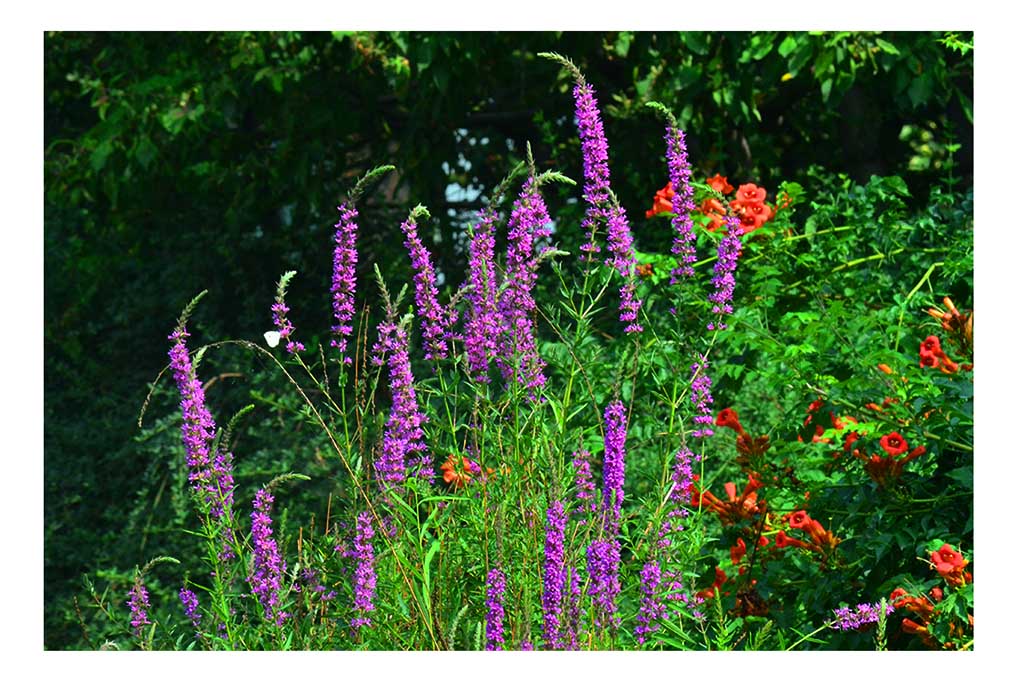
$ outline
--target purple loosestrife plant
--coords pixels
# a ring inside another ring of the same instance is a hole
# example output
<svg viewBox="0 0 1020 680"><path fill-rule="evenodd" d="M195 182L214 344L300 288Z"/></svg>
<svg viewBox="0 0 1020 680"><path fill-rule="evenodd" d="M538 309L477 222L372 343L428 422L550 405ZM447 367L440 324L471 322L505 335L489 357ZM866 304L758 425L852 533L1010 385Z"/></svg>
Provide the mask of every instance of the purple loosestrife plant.
<svg viewBox="0 0 1020 680"><path fill-rule="evenodd" d="M445 308L439 303L436 277L430 254L422 242L417 230L417 220L423 217L429 218L428 210L419 205L412 210L407 220L401 224L401 229L405 236L404 244L409 253L414 274L416 315L421 319L426 359L443 359L447 357L449 350L447 342L449 338L455 312L452 308Z"/></svg>
<svg viewBox="0 0 1020 680"><path fill-rule="evenodd" d="M625 212L619 204L615 203L608 209L607 232L607 245L612 257L608 262L625 280L620 289L620 321L627 324L625 333L635 333L643 331L643 327L637 323L637 318L642 302L635 298L636 282L636 262L633 249L633 240Z"/></svg>
<svg viewBox="0 0 1020 680"><path fill-rule="evenodd" d="M576 83L573 92L576 120L582 152L584 186L583 197L588 205L582 224L588 235L588 241L580 247L584 258L592 262L601 249L596 240L598 224L606 218L605 205L609 198L610 182L608 160L608 146L603 127L594 90L584 79L582 74L570 61L556 55L540 55L553 57L571 71Z"/></svg>
<svg viewBox="0 0 1020 680"><path fill-rule="evenodd" d="M842 631L857 630L865 626L878 622L881 615L881 603L859 603L852 609L846 606L832 610L835 618L830 624L835 628ZM886 615L892 614L895 610L892 604L886 604Z"/></svg>
<svg viewBox="0 0 1020 680"><path fill-rule="evenodd" d="M497 306L494 250L495 246L494 227L497 217L493 208L483 210L473 230L470 243L469 279L472 288L468 296L471 311L466 324L464 342L469 371L478 382L489 382L488 372L490 359L496 355L500 320Z"/></svg>
<svg viewBox="0 0 1020 680"><path fill-rule="evenodd" d="M374 564L374 552L372 541L374 535L371 514L366 511L358 515L353 554L356 560L354 580L354 602L355 616L351 622L351 626L356 630L362 627L371 625L370 613L375 609L373 603L376 587L376 574Z"/></svg>
<svg viewBox="0 0 1020 680"><path fill-rule="evenodd" d="M714 290L707 296L712 305L712 312L718 316L718 320L707 324L708 330L722 330L727 327L722 318L728 314L732 314L733 310L731 303L735 286L734 274L742 246L740 238L742 232L737 218L729 216L725 219L727 230L718 247L718 255L714 269L714 275L712 282Z"/></svg>
<svg viewBox="0 0 1020 680"><path fill-rule="evenodd" d="M568 649L573 650L579 649L579 633L581 622L581 594L580 578L576 569L572 568L568 570L569 596L568 623Z"/></svg>
<svg viewBox="0 0 1020 680"><path fill-rule="evenodd" d="M303 343L293 341L290 336L294 331L294 327L287 317L289 309L285 301L286 291L290 281L296 273L295 271L288 271L281 276L277 289L276 297L271 309L274 326L279 335L278 341L286 341L286 351L291 354L305 350Z"/></svg>
<svg viewBox="0 0 1020 680"><path fill-rule="evenodd" d="M667 515L660 528L656 547L662 549L668 549L672 543L672 534L683 531L685 527L680 523L691 514L687 507L692 497L691 489L694 481L693 462L700 459L685 445L680 447L675 456L671 477L672 485L668 498L669 509Z"/></svg>
<svg viewBox="0 0 1020 680"><path fill-rule="evenodd" d="M678 602L688 609L688 610L695 619L704 619L704 612L700 610L703 602L701 597L697 595L692 596L688 594L683 582L682 576L679 570L671 570L664 573L665 589L665 599L671 602ZM668 610L663 618L665 621L669 614Z"/></svg>
<svg viewBox="0 0 1020 680"><path fill-rule="evenodd" d="M587 232L588 240L581 248L584 260L591 260L601 249L596 242L598 223L607 221L607 246L611 254L607 261L625 280L620 289L620 321L626 324L625 333L636 333L644 330L636 321L641 302L635 298L636 282L636 261L634 257L632 237L626 213L610 191L610 174L608 162L608 146L594 88L586 81L582 73L569 59L553 53L543 53L539 55L555 60L570 71L575 81L573 93L575 104L575 116L582 153L584 185L582 194L587 206L582 226Z"/></svg>
<svg viewBox="0 0 1020 680"><path fill-rule="evenodd" d="M199 610L199 602L197 594L186 588L181 588L179 592L179 598L183 607L185 614L191 622L194 627L198 630L202 616ZM196 631L196 636L199 634Z"/></svg>
<svg viewBox="0 0 1020 680"><path fill-rule="evenodd" d="M369 182L394 169L390 164L375 168L362 177L351 192L347 200L337 207L339 214L339 221L335 224L333 262L331 290L333 312L335 323L331 329L332 336L331 345L339 350L343 363L348 364L352 363L352 358L346 355L348 339L353 332L352 322L355 312L356 270L358 255L356 246L358 231L356 202Z"/></svg>
<svg viewBox="0 0 1020 680"><path fill-rule="evenodd" d="M264 618L281 627L288 616L281 608L280 597L282 587L282 577L287 568L280 554L276 541L273 537L271 513L274 499L269 490L262 488L256 492L251 515L252 527L253 559L251 571L248 580L253 593L263 607Z"/></svg>
<svg viewBox="0 0 1020 680"><path fill-rule="evenodd" d="M339 350L343 363L350 364L353 359L346 355L348 339L353 332L352 322L355 312L356 268L358 257L356 246L358 227L357 222L358 212L351 201L338 206L340 217L335 227L333 265L331 288L332 304L335 323L331 329L332 334L331 345Z"/></svg>
<svg viewBox="0 0 1020 680"><path fill-rule="evenodd" d="M543 616L543 635L547 649L564 649L562 632L563 618L563 606L567 573L564 554L564 538L566 530L567 514L561 501L555 501L549 507L547 512L543 582L544 587L542 596Z"/></svg>
<svg viewBox="0 0 1020 680"><path fill-rule="evenodd" d="M666 138L667 148L666 157L669 176L675 193L672 202L674 215L671 221L675 232L674 240L671 251L677 258L677 265L671 272L670 285L678 283L678 277L694 277L693 264L697 261L696 250L696 235L691 215L696 208L693 198L693 189L690 184L691 168L688 159L685 136L670 114L671 124L667 126Z"/></svg>
<svg viewBox="0 0 1020 680"><path fill-rule="evenodd" d="M572 462L574 469L574 480L575 497L577 504L573 514L581 525L587 524L589 515L595 515L597 508L595 497L595 488L590 462L590 454L587 449L579 449L574 454Z"/></svg>
<svg viewBox="0 0 1020 680"><path fill-rule="evenodd" d="M195 373L186 343L189 334L185 326L187 318L201 294L187 306L175 330L169 337L172 343L169 353L170 365L181 398L182 422L182 436L192 491L203 517L208 517L213 523L212 530L219 537L221 544L219 555L221 562L234 556L232 544L233 498L232 454L228 452L213 452L212 448L216 427L211 414L205 404L204 390Z"/></svg>
<svg viewBox="0 0 1020 680"><path fill-rule="evenodd" d="M589 546L586 553L589 582L588 594L591 597L596 626L601 628L608 625L613 628L618 627L619 623L616 600L621 588L619 577L620 551L620 542L614 537L607 540L595 540Z"/></svg>
<svg viewBox="0 0 1020 680"><path fill-rule="evenodd" d="M659 590L662 575L660 565L654 561L645 564L641 572L640 585L642 596L641 606L636 618L637 622L634 632L638 645L643 645L647 640L646 636L659 630L661 621L666 618L666 608L660 597Z"/></svg>
<svg viewBox="0 0 1020 680"><path fill-rule="evenodd" d="M375 462L375 470L382 489L401 487L406 479L408 466L421 465L421 474L432 479L431 460L428 455L422 426L427 420L419 409L409 355L409 338L404 324L388 319L379 324L379 339L376 349L386 356L389 372L389 386L392 399L391 412L384 429L382 452Z"/></svg>
<svg viewBox="0 0 1020 680"><path fill-rule="evenodd" d="M691 387L691 401L695 408L696 413L693 418L694 423L700 427L692 432L692 436L696 438L708 437L714 435L714 430L710 427L714 422L712 411L713 398L711 392L712 381L707 372L709 365L707 355L700 355L697 362L691 365L692 380Z"/></svg>
<svg viewBox="0 0 1020 680"><path fill-rule="evenodd" d="M506 286L497 300L502 329L496 361L507 384L515 380L526 387L533 399L545 383L544 369L545 363L538 354L535 339L533 319L536 309L532 291L537 279L537 260L535 252L535 233L542 232L550 220L546 206L539 191L538 180L533 175L526 180L520 194L513 207L508 226L508 244L506 270Z"/></svg>
<svg viewBox="0 0 1020 680"><path fill-rule="evenodd" d="M497 651L503 649L504 642L504 601L506 585L505 577L500 569L494 568L488 573L486 581L486 651Z"/></svg>
<svg viewBox="0 0 1020 680"><path fill-rule="evenodd" d="M606 534L615 536L619 530L624 491L626 440L626 411L622 401L616 400L608 405L604 413L606 430L605 439L605 448L603 464L603 508L605 519Z"/></svg>
<svg viewBox="0 0 1020 680"><path fill-rule="evenodd" d="M141 627L152 623L148 617L148 611L150 606L149 595L141 580L140 576L136 575L133 585L129 593L128 606L131 613L131 619L130 623L135 635L141 637Z"/></svg>

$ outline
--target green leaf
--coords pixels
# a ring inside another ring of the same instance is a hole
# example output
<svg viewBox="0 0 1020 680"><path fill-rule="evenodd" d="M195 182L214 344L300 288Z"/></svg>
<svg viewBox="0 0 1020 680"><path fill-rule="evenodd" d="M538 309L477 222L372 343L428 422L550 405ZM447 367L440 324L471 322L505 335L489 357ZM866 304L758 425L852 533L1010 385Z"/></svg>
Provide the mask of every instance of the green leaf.
<svg viewBox="0 0 1020 680"><path fill-rule="evenodd" d="M908 88L907 93L912 104L915 108L925 103L930 99L933 89L933 85L931 79L927 73L924 73L920 76L913 79Z"/></svg>
<svg viewBox="0 0 1020 680"><path fill-rule="evenodd" d="M834 81L830 78L822 82L821 88L821 92L823 101L828 101L832 88L833 82Z"/></svg>
<svg viewBox="0 0 1020 680"><path fill-rule="evenodd" d="M906 182L901 178L897 176L882 177L882 184L896 193L904 197L909 197L910 195Z"/></svg>
<svg viewBox="0 0 1020 680"><path fill-rule="evenodd" d="M99 144L90 157L90 164L93 171L98 173L104 168L108 159L115 149L112 140L108 139Z"/></svg>
<svg viewBox="0 0 1020 680"><path fill-rule="evenodd" d="M682 39L686 46L694 53L703 56L709 52L710 47L708 34L704 32L694 31L683 34Z"/></svg>
<svg viewBox="0 0 1020 680"><path fill-rule="evenodd" d="M158 149L152 142L148 136L142 136L136 143L133 153L134 157L143 168L147 168L158 155Z"/></svg>
<svg viewBox="0 0 1020 680"><path fill-rule="evenodd" d="M948 472L946 476L958 482L965 490L973 490L974 475L973 468L972 466L964 466Z"/></svg>
<svg viewBox="0 0 1020 680"><path fill-rule="evenodd" d="M618 56L626 58L634 36L633 32L623 31L618 34L614 47L614 50Z"/></svg>
<svg viewBox="0 0 1020 680"><path fill-rule="evenodd" d="M875 44L883 51L890 54L899 55L900 53L898 49L893 45L887 41L880 38L875 38Z"/></svg>
<svg viewBox="0 0 1020 680"><path fill-rule="evenodd" d="M835 50L828 48L822 51L817 58L813 66L814 74L816 79L820 79L824 75L831 69L835 55Z"/></svg>
<svg viewBox="0 0 1020 680"><path fill-rule="evenodd" d="M774 46L775 33L764 33L762 34L756 34L751 38L750 56L752 60L759 61L770 53Z"/></svg>
<svg viewBox="0 0 1020 680"><path fill-rule="evenodd" d="M786 58L795 50L798 45L798 41L792 36L787 36L778 47L778 52L782 57Z"/></svg>

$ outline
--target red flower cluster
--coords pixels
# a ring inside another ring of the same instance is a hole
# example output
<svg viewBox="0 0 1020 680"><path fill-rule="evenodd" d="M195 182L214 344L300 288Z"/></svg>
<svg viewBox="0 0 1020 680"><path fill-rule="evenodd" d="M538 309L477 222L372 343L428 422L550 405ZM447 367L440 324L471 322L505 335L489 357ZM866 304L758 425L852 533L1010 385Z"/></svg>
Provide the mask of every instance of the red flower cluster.
<svg viewBox="0 0 1020 680"><path fill-rule="evenodd" d="M773 217L774 213L773 208L764 202L767 194L765 189L750 183L739 186L737 191L736 198L729 203L731 209L740 219L744 234L759 228Z"/></svg>
<svg viewBox="0 0 1020 680"><path fill-rule="evenodd" d="M953 337L962 353L969 356L971 352L973 337L973 312L965 315L960 313L949 297L944 297L943 302L945 310L934 308L928 310L928 314L940 321L941 328Z"/></svg>
<svg viewBox="0 0 1020 680"><path fill-rule="evenodd" d="M757 229L773 218L778 211L789 205L790 200L787 195L774 207L765 202L767 194L766 190L751 183L740 185L735 198L728 203L728 207L717 198L708 198L702 201L699 210L711 220L707 230L714 232L722 226L725 217L729 213L739 218L744 234ZM646 211L646 219L662 213L673 211L672 199L676 194L671 182L656 192L652 207ZM717 173L714 177L708 178L706 182L710 188L722 195L727 195L734 191L727 178Z"/></svg>
<svg viewBox="0 0 1020 680"><path fill-rule="evenodd" d="M804 427L814 424L814 433L812 437L812 443L831 443L831 438L821 437L826 428L820 423L814 422L815 412L824 407L824 402L820 398L811 403L808 408L808 414L804 422ZM840 430L845 429L848 423L859 423L854 416L838 416L830 411L829 418L833 429ZM843 439L843 453L850 453L854 443L859 439L859 433L851 431ZM838 458L841 454L837 450L832 456ZM802 437L798 436L798 441L803 441Z"/></svg>
<svg viewBox="0 0 1020 680"><path fill-rule="evenodd" d="M942 349L939 338L934 335L930 335L920 344L920 367L937 367L944 373L948 374L957 372L960 367L948 357Z"/></svg>
<svg viewBox="0 0 1020 680"><path fill-rule="evenodd" d="M709 491L700 491L695 487L691 486L691 506L705 509L718 514L723 525L731 525L743 519L751 519L764 510L763 504L759 504L756 491L764 485L753 475L749 475L747 483L742 493L738 496L736 492L736 484L730 481L724 485L727 495L727 501L722 501Z"/></svg>
<svg viewBox="0 0 1020 680"><path fill-rule="evenodd" d="M873 454L868 456L859 450L854 450L854 456L864 461L865 469L870 477L880 486L884 486L900 476L906 463L924 454L926 450L924 446L918 446L905 456L903 456L909 449L907 442L899 433L893 432L882 436L878 442L886 455Z"/></svg>
<svg viewBox="0 0 1020 680"><path fill-rule="evenodd" d="M810 543L791 537L781 529L776 537L776 548L796 547L823 553L835 548L842 541L829 531L825 530L819 522L811 518L805 510L798 510L787 517L791 529L797 529L807 532L810 539Z"/></svg>
<svg viewBox="0 0 1020 680"><path fill-rule="evenodd" d="M920 622L905 618L902 623L902 630L906 633L918 636L922 643L933 649L938 649L940 645L932 634L932 623L940 614L935 607L944 597L942 587L933 587L927 596L912 596L903 588L896 588L890 595L889 600L895 609L904 610L920 618ZM951 587L960 587L973 581L972 573L964 571L964 567L969 563L962 554L954 549L948 544L944 544L940 549L931 553L932 565ZM960 621L951 621L948 627L949 638L962 638L968 632ZM973 616L968 614L967 625L972 635L974 621ZM957 646L953 641L948 641L941 647L951 649Z"/></svg>
<svg viewBox="0 0 1020 680"><path fill-rule="evenodd" d="M712 585L696 593L697 596L703 599L709 599L715 597L716 592L728 579L728 578L724 571L718 566L715 568L716 576Z"/></svg>
<svg viewBox="0 0 1020 680"><path fill-rule="evenodd" d="M731 408L725 408L717 414L715 426L728 428L734 430L737 434L736 446L739 454L735 462L742 466L747 464L750 457L763 455L769 448L769 438L766 434L759 437L753 437L750 433L746 432L740 422L736 411Z"/></svg>
<svg viewBox="0 0 1020 680"><path fill-rule="evenodd" d="M658 214L666 212L672 212L673 208L671 199L675 196L675 192L670 181L665 187L656 192L653 202L652 208L646 211L646 218L650 218Z"/></svg>
<svg viewBox="0 0 1020 680"><path fill-rule="evenodd" d="M933 603L923 596L917 597L910 596L904 588L897 588L889 595L889 601L896 610L905 610L920 617L923 621L919 623L911 619L904 618L901 625L902 630L908 634L917 635L924 645L936 650L939 645L929 631L929 626L935 612Z"/></svg>
<svg viewBox="0 0 1020 680"><path fill-rule="evenodd" d="M932 566L946 581L950 586L959 587L972 580L972 574L963 570L969 563L960 552L955 551L949 544L944 544L940 549L931 553Z"/></svg>
<svg viewBox="0 0 1020 680"><path fill-rule="evenodd" d="M476 462L472 461L465 457L458 457L450 454L446 462L439 467L443 474L443 479L445 483L451 486L455 489L461 489L477 474L481 473L481 468ZM487 468L487 475L491 475L496 471L491 468Z"/></svg>

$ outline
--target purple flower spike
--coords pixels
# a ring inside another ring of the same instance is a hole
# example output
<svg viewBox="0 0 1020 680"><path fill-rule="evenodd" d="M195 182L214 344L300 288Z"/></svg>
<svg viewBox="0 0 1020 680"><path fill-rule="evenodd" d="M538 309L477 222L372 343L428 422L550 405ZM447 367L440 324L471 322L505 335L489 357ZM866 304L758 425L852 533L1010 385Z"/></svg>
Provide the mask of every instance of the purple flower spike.
<svg viewBox="0 0 1020 680"><path fill-rule="evenodd" d="M422 475L432 476L431 461L427 453L422 426L427 419L419 410L413 375L411 371L408 350L409 340L405 328L389 320L380 323L377 350L386 355L389 369L389 385L392 398L392 407L384 431L382 452L375 462L375 470L382 489L401 486L406 479L408 465L420 464ZM410 456L420 456L414 460Z"/></svg>
<svg viewBox="0 0 1020 680"><path fill-rule="evenodd" d="M564 556L564 539L567 519L565 510L561 501L555 501L550 506L547 512L544 573L544 587L542 599L544 640L548 649L564 649L561 628L563 623L562 613L567 573Z"/></svg>
<svg viewBox="0 0 1020 680"><path fill-rule="evenodd" d="M595 513L597 509L595 498L595 487L590 462L590 453L585 449L579 449L573 456L575 498L579 504L573 514L581 525L587 524L588 519L586 515Z"/></svg>
<svg viewBox="0 0 1020 680"><path fill-rule="evenodd" d="M211 448L216 430L215 422L205 403L205 393L195 373L186 344L189 334L183 324L168 337L173 343L169 353L171 369L181 397L181 408L183 417L182 434L192 491L199 504L203 515L207 513L216 523L216 530L221 539L220 559L225 561L233 557L230 532L233 519L233 493L232 456L229 451L212 454Z"/></svg>
<svg viewBox="0 0 1020 680"><path fill-rule="evenodd" d="M148 610L150 605L148 592L141 582L140 578L136 577L135 581L129 595L128 606L131 612L131 624L136 636L141 636L141 627L151 623L148 617Z"/></svg>
<svg viewBox="0 0 1020 680"><path fill-rule="evenodd" d="M702 427L691 433L693 437L698 438L711 436L715 433L711 426L714 422L712 415L712 409L713 399L711 393L712 380L707 373L708 365L707 356L701 355L697 363L691 366L692 377L691 392L691 400L695 408L696 414L693 418L694 422Z"/></svg>
<svg viewBox="0 0 1020 680"><path fill-rule="evenodd" d="M550 220L547 208L539 191L536 179L531 176L526 182L513 208L508 225L508 245L506 271L507 284L499 298L498 306L503 330L496 359L505 381L509 384L516 378L517 382L527 387L534 398L545 383L544 369L545 363L538 354L534 334L533 316L537 308L532 293L537 277L537 263L534 245L536 234L541 234Z"/></svg>
<svg viewBox="0 0 1020 680"><path fill-rule="evenodd" d="M623 403L616 399L607 407L605 413L606 432L605 437L605 449L603 465L603 506L606 519L605 524L607 533L611 535L618 533L624 493L626 429L626 412Z"/></svg>
<svg viewBox="0 0 1020 680"><path fill-rule="evenodd" d="M358 228L357 222L358 212L352 203L345 203L337 207L341 216L335 226L333 268L331 289L333 312L336 323L331 329L333 336L331 346L339 349L344 364L350 364L352 360L346 354L348 339L353 332L351 323L355 313L356 269L358 254L356 247Z"/></svg>
<svg viewBox="0 0 1020 680"><path fill-rule="evenodd" d="M412 211L407 221L401 224L401 229L406 238L404 244L408 250L414 272L416 314L421 319L426 359L444 359L449 355L447 341L454 318L455 310L445 308L439 303L437 281L430 254L422 242L418 233L416 220L419 215L428 215L420 205Z"/></svg>
<svg viewBox="0 0 1020 680"><path fill-rule="evenodd" d="M496 299L496 285L494 252L495 247L494 224L497 216L491 208L482 212L478 223L474 228L470 246L470 281L472 289L468 296L471 310L467 323L464 341L469 370L478 382L489 382L488 372L490 359L497 354L499 331L499 316Z"/></svg>
<svg viewBox="0 0 1020 680"><path fill-rule="evenodd" d="M590 260L601 250L596 241L596 232L598 224L605 216L603 206L608 200L610 184L608 160L608 146L603 127L594 90L591 85L580 79L573 91L576 119L582 151L584 184L583 195L588 207L581 226L588 232L588 241L580 247Z"/></svg>
<svg viewBox="0 0 1020 680"><path fill-rule="evenodd" d="M831 623L836 629L844 631L853 630L858 630L863 627L878 622L881 615L881 608L880 603L859 603L853 609L846 607L834 609L833 612L836 618ZM892 614L895 610L892 604L886 604L886 615Z"/></svg>
<svg viewBox="0 0 1020 680"><path fill-rule="evenodd" d="M202 616L201 612L198 611L199 605L199 601L196 593L185 588L181 588L179 592L179 598L184 609L185 614L191 621L196 630L199 626Z"/></svg>
<svg viewBox="0 0 1020 680"><path fill-rule="evenodd" d="M595 625L600 628L608 626L615 628L620 624L617 614L616 599L620 592L619 570L620 560L620 542L615 539L609 540L597 540L591 543L587 550L587 564L589 576L589 593L595 615Z"/></svg>
<svg viewBox="0 0 1020 680"><path fill-rule="evenodd" d="M644 328L636 322L642 301L635 299L637 261L634 256L632 237L625 211L618 205L614 205L608 211L608 225L607 244L612 256L608 262L626 280L620 289L620 321L627 324L624 332L629 333L641 332Z"/></svg>
<svg viewBox="0 0 1020 680"><path fill-rule="evenodd" d="M647 640L646 636L659 630L660 626L659 621L664 620L667 614L665 605L661 600L658 592L661 580L661 569L657 562L648 562L643 568L641 574L641 583L642 601L640 610L637 616L638 625L635 626L634 632L638 644L644 644Z"/></svg>
<svg viewBox="0 0 1020 680"><path fill-rule="evenodd" d="M691 168L688 159L684 132L674 125L668 125L665 139L667 144L666 160L671 183L675 193L672 200L673 212L672 224L676 233L671 251L678 258L677 267L672 270L670 284L676 284L679 276L694 277L693 265L697 260L695 244L697 239L691 215L696 208L693 199L693 189L690 184Z"/></svg>
<svg viewBox="0 0 1020 680"><path fill-rule="evenodd" d="M252 591L262 606L265 619L279 626L283 625L288 615L281 610L279 597L282 587L282 577L287 568L286 563L282 560L276 541L273 537L271 513L274 497L263 487L256 492L251 515L252 527L253 559L252 572L248 578Z"/></svg>
<svg viewBox="0 0 1020 680"><path fill-rule="evenodd" d="M712 280L714 291L708 295L709 302L713 303L712 312L720 317L717 324L709 323L708 330L724 330L727 326L721 319L728 314L732 314L733 310L731 303L735 286L734 273L742 247L740 236L742 232L739 223L735 217L726 217L727 232L719 244L717 260L714 269L714 276Z"/></svg>
<svg viewBox="0 0 1020 680"><path fill-rule="evenodd" d="M486 623L486 651L497 651L502 649L505 643L503 625L505 614L503 605L506 585L504 574L498 569L493 569L487 574L486 587L486 604L487 608Z"/></svg>
<svg viewBox="0 0 1020 680"><path fill-rule="evenodd" d="M640 303L635 297L636 281L635 276L636 262L633 251L633 240L625 210L614 201L611 206L610 175L608 161L608 146L594 90L573 65L569 65L575 76L576 84L574 91L576 121L582 150L584 183L583 197L588 205L582 224L588 235L588 241L581 246L583 260L591 260L600 249L595 240L598 223L607 221L607 245L611 255L607 262L626 280L621 289L620 320L627 324L625 332L634 333L644 330L636 321Z"/></svg>
<svg viewBox="0 0 1020 680"><path fill-rule="evenodd" d="M376 575L374 565L374 549L371 541L374 536L370 512L364 511L357 518L356 535L354 541L354 556L357 561L354 579L354 606L356 615L351 622L352 627L356 630L364 626L371 626L370 614L374 609L373 601L376 587Z"/></svg>

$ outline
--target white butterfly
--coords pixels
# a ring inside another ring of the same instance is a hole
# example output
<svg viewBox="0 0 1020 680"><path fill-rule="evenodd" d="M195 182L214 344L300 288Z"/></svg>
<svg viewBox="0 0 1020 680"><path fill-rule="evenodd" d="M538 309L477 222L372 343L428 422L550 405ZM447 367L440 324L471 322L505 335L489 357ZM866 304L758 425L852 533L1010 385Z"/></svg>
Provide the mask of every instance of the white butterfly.
<svg viewBox="0 0 1020 680"><path fill-rule="evenodd" d="M264 337L267 343L270 348L274 348L278 346L281 338L280 332L275 330L271 330L264 333Z"/></svg>

